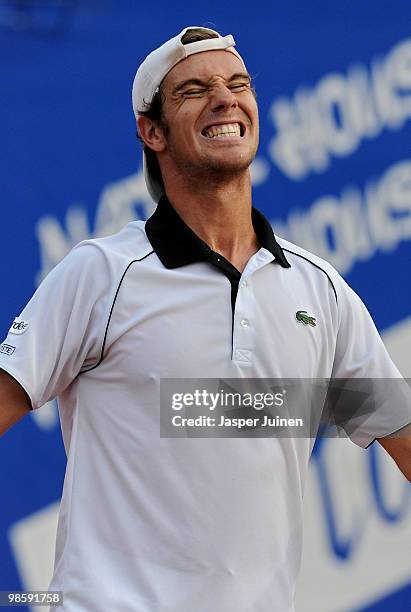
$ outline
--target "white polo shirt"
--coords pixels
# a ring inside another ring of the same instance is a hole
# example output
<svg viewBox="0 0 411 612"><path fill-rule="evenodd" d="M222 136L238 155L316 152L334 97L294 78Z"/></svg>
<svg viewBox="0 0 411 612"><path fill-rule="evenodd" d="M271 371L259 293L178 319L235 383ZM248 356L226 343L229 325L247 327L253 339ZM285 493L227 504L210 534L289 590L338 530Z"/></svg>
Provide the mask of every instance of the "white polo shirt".
<svg viewBox="0 0 411 612"><path fill-rule="evenodd" d="M276 241L268 221L254 209L253 222L261 247L250 259L242 275L220 255L216 254L185 225L164 197L148 222L134 221L116 235L81 243L49 274L13 326L1 347L0 366L22 384L36 408L58 395L67 466L57 536L55 571L50 589L64 590L64 604L55 610L71 612L291 612L301 553L303 489L313 440L309 438L160 438L159 387L162 378L258 378L399 377L363 304L329 264L282 239ZM363 447L411 422L410 409L381 408L352 433L352 439ZM300 310L315 318L316 326L306 325L295 317Z"/></svg>

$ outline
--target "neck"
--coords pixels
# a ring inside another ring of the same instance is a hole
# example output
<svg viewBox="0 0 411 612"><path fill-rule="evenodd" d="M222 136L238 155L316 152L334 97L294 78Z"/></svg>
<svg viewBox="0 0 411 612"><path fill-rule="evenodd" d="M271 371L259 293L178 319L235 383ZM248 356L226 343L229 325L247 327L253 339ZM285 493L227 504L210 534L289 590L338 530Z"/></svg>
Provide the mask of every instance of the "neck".
<svg viewBox="0 0 411 612"><path fill-rule="evenodd" d="M251 182L248 169L244 174L213 184L212 180L198 181L194 180L189 184L178 182L166 183L166 192L168 199L184 222L212 249L221 254L238 269L242 271L249 259L259 248L257 238L251 221Z"/></svg>

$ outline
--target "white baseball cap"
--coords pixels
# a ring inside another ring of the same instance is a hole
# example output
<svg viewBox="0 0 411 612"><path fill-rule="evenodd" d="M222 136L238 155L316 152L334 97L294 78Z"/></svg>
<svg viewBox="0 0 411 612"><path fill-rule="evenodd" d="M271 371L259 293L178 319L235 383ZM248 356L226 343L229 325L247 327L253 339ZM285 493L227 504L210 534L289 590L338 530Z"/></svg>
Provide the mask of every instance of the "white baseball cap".
<svg viewBox="0 0 411 612"><path fill-rule="evenodd" d="M234 48L235 42L232 35L222 36L214 30L200 26L190 26L185 28L176 36L169 40L149 54L138 68L134 79L132 91L132 100L133 108L136 120L141 112L147 111L164 78L175 65L192 54L208 51L219 50L225 50L237 55L246 71L245 65L240 55ZM143 165L145 181L149 192L154 201L158 201L164 192L164 186L157 178L150 173L145 153L143 151ZM190 29L203 29L217 36L216 37L185 44L181 42L183 35Z"/></svg>

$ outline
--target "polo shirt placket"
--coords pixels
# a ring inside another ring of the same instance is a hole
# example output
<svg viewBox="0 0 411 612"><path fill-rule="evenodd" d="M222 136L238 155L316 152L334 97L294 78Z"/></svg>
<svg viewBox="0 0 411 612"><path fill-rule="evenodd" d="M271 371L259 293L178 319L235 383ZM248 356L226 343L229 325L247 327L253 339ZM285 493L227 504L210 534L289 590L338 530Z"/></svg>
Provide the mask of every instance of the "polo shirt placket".
<svg viewBox="0 0 411 612"><path fill-rule="evenodd" d="M287 268L291 267L275 238L271 226L264 216L256 209L252 208L252 221L260 247L259 251L251 257L242 273L237 269L219 253L215 252L190 229L178 215L165 196L163 196L154 214L146 223L146 233L156 253L165 267L174 268L200 261L206 261L212 265L229 280L231 288L232 326L232 344L231 351L232 361L241 365L252 365L255 340L254 316L255 312L255 296L253 290L252 276L257 273L259 269L268 264L272 263Z"/></svg>
<svg viewBox="0 0 411 612"><path fill-rule="evenodd" d="M241 276L239 283L239 290L237 296L235 307L233 334L233 343L232 360L242 365L251 365L253 360L254 346L256 341L254 320L255 314L255 299L253 277L264 266L271 263L274 259L274 255L266 249L262 248L249 260Z"/></svg>

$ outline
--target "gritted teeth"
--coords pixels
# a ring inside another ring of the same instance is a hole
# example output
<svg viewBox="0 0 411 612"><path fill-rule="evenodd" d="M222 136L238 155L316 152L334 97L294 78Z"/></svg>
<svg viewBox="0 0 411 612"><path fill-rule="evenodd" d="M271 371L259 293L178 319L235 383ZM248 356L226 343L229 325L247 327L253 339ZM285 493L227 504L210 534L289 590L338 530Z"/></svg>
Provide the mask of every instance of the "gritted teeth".
<svg viewBox="0 0 411 612"><path fill-rule="evenodd" d="M203 135L209 138L213 138L230 136L234 136L241 137L243 130L239 123L226 123L228 124L217 125L213 125L202 131Z"/></svg>

